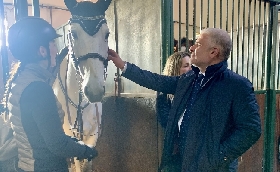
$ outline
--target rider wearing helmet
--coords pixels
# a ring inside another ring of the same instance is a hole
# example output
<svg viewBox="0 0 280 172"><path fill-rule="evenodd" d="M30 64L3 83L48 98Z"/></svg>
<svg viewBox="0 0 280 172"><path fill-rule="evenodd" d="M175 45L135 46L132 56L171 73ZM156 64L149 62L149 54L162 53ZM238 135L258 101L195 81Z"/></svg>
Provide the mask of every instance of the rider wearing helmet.
<svg viewBox="0 0 280 172"><path fill-rule="evenodd" d="M32 17L27 18L19 21L15 24L10 27L8 37L9 48L14 57L20 61L26 63L33 62L37 62L43 60L51 60L50 66L55 66L55 58L56 54L55 53L57 50L55 45L48 43L52 42L61 35L58 35L53 27L49 23L44 20L40 18ZM42 53L41 55L40 57L40 53ZM39 55L38 53L39 50Z"/></svg>
<svg viewBox="0 0 280 172"><path fill-rule="evenodd" d="M8 114L14 134L18 149L18 166L20 171L68 171L68 167L66 159L72 157L87 158L90 160L98 155L96 150L85 145L81 142L76 141L65 135L62 127L63 113L59 113L59 106L49 81L54 77L49 69L56 65L55 61L57 50L54 40L59 36L51 25L46 21L40 18L34 17L28 17L20 20L11 26L8 33L8 40L9 48L12 54L19 62L7 83L4 101L6 108L6 114Z"/></svg>

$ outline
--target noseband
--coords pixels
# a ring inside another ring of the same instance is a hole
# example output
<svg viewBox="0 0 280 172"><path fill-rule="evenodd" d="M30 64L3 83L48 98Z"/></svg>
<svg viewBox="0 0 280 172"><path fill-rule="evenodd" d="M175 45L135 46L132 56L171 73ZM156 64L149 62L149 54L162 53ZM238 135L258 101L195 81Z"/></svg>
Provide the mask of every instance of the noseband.
<svg viewBox="0 0 280 172"><path fill-rule="evenodd" d="M88 54L81 56L78 58L73 57L74 62L76 67L78 67L79 63L82 61L84 61L90 58L97 59L98 59L103 62L104 68L106 69L108 65L108 60L101 56L100 54L96 53L88 53Z"/></svg>
<svg viewBox="0 0 280 172"><path fill-rule="evenodd" d="M68 36L69 46L70 46L72 50L71 55L72 60L74 61L74 64L77 74L79 74L80 76L79 67L80 62L85 61L88 59L92 58L93 59L98 59L103 62L104 68L104 80L106 80L107 76L107 69L108 63L108 59L105 58L100 55L101 54L95 53L89 53L85 55L83 55L77 58L74 53L73 50L73 40L72 42L73 38L71 32L69 32Z"/></svg>

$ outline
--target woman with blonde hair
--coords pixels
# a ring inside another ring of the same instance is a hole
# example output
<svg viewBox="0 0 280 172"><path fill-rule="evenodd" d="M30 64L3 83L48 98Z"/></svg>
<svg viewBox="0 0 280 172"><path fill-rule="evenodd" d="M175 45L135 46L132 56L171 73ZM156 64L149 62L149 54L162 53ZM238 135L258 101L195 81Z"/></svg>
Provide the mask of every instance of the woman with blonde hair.
<svg viewBox="0 0 280 172"><path fill-rule="evenodd" d="M191 70L190 58L190 54L186 52L176 52L170 56L169 57L166 62L163 72L164 75L171 76L179 76ZM166 128L168 121L169 111L170 111L173 98L173 95L159 92L157 92L156 105L156 112L158 121L164 130ZM180 171L180 164L179 155L176 153L174 153L174 156L172 161L163 171L173 172Z"/></svg>
<svg viewBox="0 0 280 172"><path fill-rule="evenodd" d="M173 54L167 59L167 61L163 71L163 74L169 76L179 76L191 70L191 65L189 60L190 56L190 54L186 52L177 52ZM169 95L159 92L157 94L156 105L156 109L159 123L160 123L163 128L165 128L167 124L168 117L169 111L171 107L171 103L173 98L173 95Z"/></svg>

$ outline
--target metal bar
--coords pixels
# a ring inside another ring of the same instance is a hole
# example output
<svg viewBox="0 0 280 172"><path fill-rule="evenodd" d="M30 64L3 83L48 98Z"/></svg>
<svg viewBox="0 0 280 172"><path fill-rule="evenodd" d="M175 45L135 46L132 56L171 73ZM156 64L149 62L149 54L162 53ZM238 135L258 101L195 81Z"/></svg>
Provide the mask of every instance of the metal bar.
<svg viewBox="0 0 280 172"><path fill-rule="evenodd" d="M17 1L19 0L13 0L14 10L15 21L18 21L19 19L18 9L18 5Z"/></svg>
<svg viewBox="0 0 280 172"><path fill-rule="evenodd" d="M258 26L258 41L256 42L260 42L261 40L260 41L261 36L260 34L261 18L261 11L262 13L261 6L262 2L260 0L259 2L259 6L258 11L259 9L258 13L259 11ZM258 54L257 67L258 65L257 69L256 74L257 72L257 88L263 89L263 87L260 87L259 82L259 68L260 56L261 52L261 48L262 47L258 48Z"/></svg>
<svg viewBox="0 0 280 172"><path fill-rule="evenodd" d="M265 18L266 18L266 14L267 10L266 11L267 6L266 8L266 4L264 1L263 13L264 11L263 24L263 46L262 51L263 49L262 54L262 70L261 83L261 87L263 88L265 87L264 83L265 85L265 65L266 49L266 44L267 46L266 42L267 36L266 38L267 34L267 29L265 23L266 23Z"/></svg>
<svg viewBox="0 0 280 172"><path fill-rule="evenodd" d="M203 13L204 15L203 6L203 1L205 0L201 0L201 4L200 17L200 30L204 29L203 28Z"/></svg>
<svg viewBox="0 0 280 172"><path fill-rule="evenodd" d="M257 94L267 94L267 91L265 90L255 90L254 93Z"/></svg>
<svg viewBox="0 0 280 172"><path fill-rule="evenodd" d="M0 12L1 30L1 38L2 42L1 47L2 67L3 75L3 84L5 87L9 74L9 67L8 56L8 52L6 42L6 30L5 23L4 6L4 0L0 0Z"/></svg>
<svg viewBox="0 0 280 172"><path fill-rule="evenodd" d="M235 0L232 0L232 16L231 31L231 39L234 40L234 10ZM233 56L234 54L232 50L231 53L231 70L233 70ZM232 45L232 49L233 51L233 43Z"/></svg>
<svg viewBox="0 0 280 172"><path fill-rule="evenodd" d="M173 1L169 0L162 0L162 39L162 66L165 66L166 60L174 51L173 42L174 40L173 35L173 26L172 28L173 22L173 14L172 16L173 8ZM173 37L172 38L172 39L169 38Z"/></svg>
<svg viewBox="0 0 280 172"><path fill-rule="evenodd" d="M189 2L190 1L186 0L186 50L188 46L189 48L189 40L188 42L189 38Z"/></svg>
<svg viewBox="0 0 280 172"><path fill-rule="evenodd" d="M244 60L245 62L244 57L244 50L245 46L244 44L245 30L245 6L246 6L245 4L246 0L243 0L243 16L242 31L242 51L241 49L242 53L242 58L241 56L242 60L242 66L240 67L242 67L241 71L242 71L241 73L243 77L244 75Z"/></svg>
<svg viewBox="0 0 280 172"><path fill-rule="evenodd" d="M196 1L193 1L193 40L196 40Z"/></svg>
<svg viewBox="0 0 280 172"><path fill-rule="evenodd" d="M170 29L169 32L169 53L167 57L168 57L172 54L174 53L174 45L173 47L174 41L174 31L173 16L173 0L169 0L168 9L166 9L170 11L169 22Z"/></svg>
<svg viewBox="0 0 280 172"><path fill-rule="evenodd" d="M240 73L238 72L239 70L239 64L238 66L239 62L239 42L240 38L239 40L239 34L240 20L240 0L238 0L238 10L237 25L237 58L236 69L236 73ZM234 8L233 9L234 11Z"/></svg>
<svg viewBox="0 0 280 172"><path fill-rule="evenodd" d="M222 23L222 13L223 12L222 8L223 10L222 3L223 0L220 0L220 28L221 30L223 26L222 25L223 21Z"/></svg>
<svg viewBox="0 0 280 172"><path fill-rule="evenodd" d="M117 7L117 3L118 2L114 1L114 10L115 22L114 20L115 24L115 38L116 48L116 52L119 53L119 46L118 42L119 44L118 39L119 41L118 32L118 16L117 9L116 5ZM115 96L120 97L121 89L121 81L120 70L121 69L117 68L116 79L115 84L117 84L117 89L116 91L115 89ZM117 91L117 93L116 92Z"/></svg>
<svg viewBox="0 0 280 172"><path fill-rule="evenodd" d="M28 4L27 0L14 0L14 1L15 10L14 8L15 16L16 21L17 21L21 18L29 16L28 15Z"/></svg>
<svg viewBox="0 0 280 172"><path fill-rule="evenodd" d="M179 33L178 46L178 51L181 50L181 0L179 0Z"/></svg>
<svg viewBox="0 0 280 172"><path fill-rule="evenodd" d="M279 48L277 42L278 44L279 39L278 30L278 12L280 8L280 6L276 6L276 4L275 3L271 3L271 7L269 8L273 9L272 14L272 15L269 20L272 20L272 29L268 31L272 32L274 32L269 34L272 34L271 42L272 44L271 51L267 51L271 53L271 58L270 56L271 64L270 62L271 66L270 68L271 72L271 76L269 80L270 80L270 88L274 90L275 90L275 79L276 64L277 52Z"/></svg>
<svg viewBox="0 0 280 172"><path fill-rule="evenodd" d="M278 71L277 69L278 73L277 71L277 77L276 90L280 89L279 88L280 77L279 79L280 75L279 77L280 73L280 57L278 54L278 58L277 62L278 66ZM279 52L278 51L278 53L279 53Z"/></svg>
<svg viewBox="0 0 280 172"><path fill-rule="evenodd" d="M247 78L250 79L249 76L250 78L249 74L250 68L250 40L251 42L250 38L251 36L250 29L251 25L250 27L251 21L250 22L251 18L251 9L252 1L249 1L248 18L248 37L247 41L248 39L247 44ZM252 79L251 77L251 81L253 84L253 75L251 75ZM254 62L252 59L252 64L254 64Z"/></svg>
<svg viewBox="0 0 280 172"><path fill-rule="evenodd" d="M210 12L210 0L208 0L207 7L207 28L209 28L209 22L210 14L209 16ZM189 0L187 0L187 1L188 1Z"/></svg>
<svg viewBox="0 0 280 172"><path fill-rule="evenodd" d="M228 31L229 27L229 0L227 0L226 5L226 31ZM233 18L232 21L233 23Z"/></svg>
<svg viewBox="0 0 280 172"><path fill-rule="evenodd" d="M53 9L57 9L66 11L70 11L66 8L56 7L55 6L45 5L39 5L39 7L44 8L54 7L53 8ZM7 5L13 5L14 7L14 2L12 3L6 3L6 2L2 4ZM32 7L32 4L29 4L27 5ZM17 0L13 0L15 1Z"/></svg>
<svg viewBox="0 0 280 172"><path fill-rule="evenodd" d="M217 9L216 6L217 5L216 0L214 0L214 24L213 24L215 29L216 25L216 12L217 14L216 9Z"/></svg>
<svg viewBox="0 0 280 172"><path fill-rule="evenodd" d="M252 84L255 85L254 82L255 84L254 80L255 72L254 64L255 60L255 52L254 54L255 50L255 46L256 32L256 26L255 28L256 22L255 24L256 20L256 0L254 0L254 9L253 24L253 40L252 57L253 55L252 60L253 62L251 68L252 66ZM257 66L258 69L258 64L256 64ZM258 90L258 87L257 88Z"/></svg>
<svg viewBox="0 0 280 172"><path fill-rule="evenodd" d="M40 11L39 0L33 0L32 3L32 8L33 16L40 17Z"/></svg>
<svg viewBox="0 0 280 172"><path fill-rule="evenodd" d="M50 14L50 23L52 26L53 22L53 8L51 7L49 8Z"/></svg>
<svg viewBox="0 0 280 172"><path fill-rule="evenodd" d="M264 172L273 171L274 154L275 146L274 147L275 133L276 104L275 83L275 68L276 48L278 48L276 42L278 39L277 35L278 29L278 13L279 7L275 6L275 3L270 3L269 5L268 28L267 51L267 64L266 83L266 87L267 93L266 97L265 120L264 143Z"/></svg>
<svg viewBox="0 0 280 172"><path fill-rule="evenodd" d="M166 0L162 0L161 6L162 10L161 9L162 13L161 15L162 17L162 29L161 27L162 31L162 62L161 66L164 67L166 62L166 60L168 56L168 48L167 33L168 35L167 30L168 30L167 21L167 17L168 19L167 15L168 15L165 8L166 8Z"/></svg>

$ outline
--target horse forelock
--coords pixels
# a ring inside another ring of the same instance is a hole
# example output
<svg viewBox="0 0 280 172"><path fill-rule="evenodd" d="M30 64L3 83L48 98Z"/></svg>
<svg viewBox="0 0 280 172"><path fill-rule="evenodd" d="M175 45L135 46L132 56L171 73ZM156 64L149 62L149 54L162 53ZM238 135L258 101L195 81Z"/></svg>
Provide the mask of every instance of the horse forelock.
<svg viewBox="0 0 280 172"><path fill-rule="evenodd" d="M86 1L78 2L74 7L70 9L70 12L72 16L70 20L70 23L79 23L82 28L83 28L85 32L92 36L96 34L100 28L103 23L107 23L106 19L105 18L105 12L110 4L111 0L99 0L98 2L94 3L90 1Z"/></svg>
<svg viewBox="0 0 280 172"><path fill-rule="evenodd" d="M79 2L75 7L70 10L71 14L74 15L86 17L92 17L101 15L105 16L105 12L107 8L101 6L103 5L101 4L94 3L90 1L81 1L83 2Z"/></svg>
<svg viewBox="0 0 280 172"><path fill-rule="evenodd" d="M95 35L99 30L103 23L107 23L107 21L103 18L95 20L89 20L79 19L74 17L70 19L70 24L73 23L77 23L82 27L85 32L91 36Z"/></svg>

